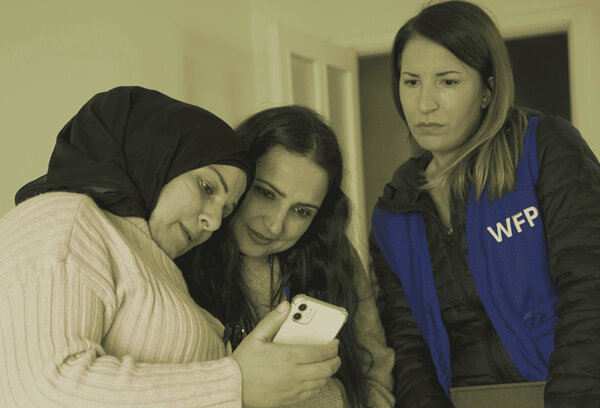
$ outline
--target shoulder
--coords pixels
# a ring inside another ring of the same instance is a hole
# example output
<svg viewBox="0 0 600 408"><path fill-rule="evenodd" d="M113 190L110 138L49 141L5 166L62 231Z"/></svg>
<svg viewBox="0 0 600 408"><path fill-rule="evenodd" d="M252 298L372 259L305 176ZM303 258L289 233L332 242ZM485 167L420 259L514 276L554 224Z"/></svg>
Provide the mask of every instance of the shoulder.
<svg viewBox="0 0 600 408"><path fill-rule="evenodd" d="M390 182L386 184L382 195L378 203L385 206L390 205L398 205L404 203L413 201L420 190L420 186L423 182L423 171L431 157L423 156L418 158L411 158L397 168Z"/></svg>
<svg viewBox="0 0 600 408"><path fill-rule="evenodd" d="M22 211L41 211L52 212L54 211L58 213L64 212L68 214L72 212L71 210L80 208L82 206L92 208L99 208L89 196L83 194L68 192L58 191L56 192L48 192L31 197L16 206L13 210Z"/></svg>
<svg viewBox="0 0 600 408"><path fill-rule="evenodd" d="M92 213L101 211L90 197L86 195L68 192L48 192L30 198L22 202L7 213L0 221L0 225L5 226L12 220L17 220L21 223L33 223L41 227L46 226L57 226L61 224L72 222L82 212Z"/></svg>
<svg viewBox="0 0 600 408"><path fill-rule="evenodd" d="M600 182L600 164L581 134L570 122L557 116L548 115L540 118L536 132L537 158L539 170L538 193L540 198L555 196L564 198L571 197L587 195L593 191Z"/></svg>
<svg viewBox="0 0 600 408"><path fill-rule="evenodd" d="M407 185L411 185L413 180L417 180L420 175L424 169L426 164L429 160L424 156L416 158L414 157L409 159L397 168L394 173L391 181L389 184L393 187L397 189L401 189L406 187Z"/></svg>
<svg viewBox="0 0 600 408"><path fill-rule="evenodd" d="M24 201L11 210L0 221L1 226L9 224L12 219L13 223L17 221L21 225L26 225L31 224L42 230L49 228L58 231L71 228L74 223L81 221L86 221L91 222L93 217L101 217L104 213L89 196L82 194L67 192L48 192L30 198Z"/></svg>
<svg viewBox="0 0 600 408"><path fill-rule="evenodd" d="M554 115L542 115L539 120L538 129L539 132L551 134L563 132L580 134L579 133L576 128L566 119L560 116Z"/></svg>
<svg viewBox="0 0 600 408"><path fill-rule="evenodd" d="M96 225L103 216L103 212L97 206L92 199L85 195L66 192L51 192L32 197L19 204L0 219L0 252L8 257L23 259L29 257L30 261L37 259L47 261L51 258L64 259L70 251L73 240L74 231L81 231L80 224ZM86 234L96 235L94 228L90 228Z"/></svg>
<svg viewBox="0 0 600 408"><path fill-rule="evenodd" d="M570 157L574 160L581 156L594 157L592 152L587 143L578 130L568 121L562 117L551 115L547 115L541 117L538 123L536 135L537 146L539 161L542 162L550 160L563 159Z"/></svg>

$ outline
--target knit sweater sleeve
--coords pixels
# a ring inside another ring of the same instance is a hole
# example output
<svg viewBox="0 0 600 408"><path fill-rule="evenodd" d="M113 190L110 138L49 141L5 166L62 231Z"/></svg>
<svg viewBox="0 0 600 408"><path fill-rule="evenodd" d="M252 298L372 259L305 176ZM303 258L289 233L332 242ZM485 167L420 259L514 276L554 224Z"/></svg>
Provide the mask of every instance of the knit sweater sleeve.
<svg viewBox="0 0 600 408"><path fill-rule="evenodd" d="M346 396L343 384L337 378L330 378L316 395L302 400L289 405L286 405L285 408L343 408L347 406L346 401Z"/></svg>
<svg viewBox="0 0 600 408"><path fill-rule="evenodd" d="M205 407L212 406L241 407L241 377L239 367L231 357L208 362L178 363L141 363L126 355L118 357L107 353L102 346L102 339L109 331L119 312L119 297L101 236L93 229L78 228L70 221L74 213L79 217L94 217L91 213L83 214L78 201L63 202L60 211L43 201L32 207L27 201L0 220L0 352L0 406L24 407ZM169 344L158 346L168 348Z"/></svg>
<svg viewBox="0 0 600 408"><path fill-rule="evenodd" d="M559 295L557 308L558 320L555 330L555 349L551 355L547 386L545 392L546 407L572 408L596 405L600 399L600 165L579 133L566 121L556 117L547 117L540 120L537 132L539 172L537 192L546 235L550 271Z"/></svg>

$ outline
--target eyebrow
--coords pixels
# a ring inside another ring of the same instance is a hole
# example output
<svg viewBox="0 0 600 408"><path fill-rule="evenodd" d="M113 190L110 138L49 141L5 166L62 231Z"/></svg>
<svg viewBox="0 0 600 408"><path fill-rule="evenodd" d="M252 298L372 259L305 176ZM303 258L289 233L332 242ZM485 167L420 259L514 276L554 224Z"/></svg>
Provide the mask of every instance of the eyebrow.
<svg viewBox="0 0 600 408"><path fill-rule="evenodd" d="M212 170L212 171L216 173L226 193L230 192L229 191L228 186L224 178L220 172L215 168L211 166L208 167Z"/></svg>
<svg viewBox="0 0 600 408"><path fill-rule="evenodd" d="M458 71L452 70L447 71L441 72L436 74L437 77L442 76L450 74L461 74L463 73Z"/></svg>
<svg viewBox="0 0 600 408"><path fill-rule="evenodd" d="M439 72L441 73L436 73L436 76L440 77L448 74L462 74L461 72L453 70L448 70L450 71ZM419 75L406 71L404 71L400 73L402 74L400 75L405 74L410 76L419 77Z"/></svg>
<svg viewBox="0 0 600 408"><path fill-rule="evenodd" d="M279 195L284 198L288 196L282 192L275 186L271 183L261 178L257 177L256 176L255 180L267 185ZM319 209L319 206L313 204L300 202L299 205L313 208L317 210Z"/></svg>
<svg viewBox="0 0 600 408"><path fill-rule="evenodd" d="M212 171L216 173L226 193L230 192L227 184L222 174L215 168L211 166L208 167L212 170ZM238 203L237 201L232 201L228 204L231 206L231 213L237 207Z"/></svg>

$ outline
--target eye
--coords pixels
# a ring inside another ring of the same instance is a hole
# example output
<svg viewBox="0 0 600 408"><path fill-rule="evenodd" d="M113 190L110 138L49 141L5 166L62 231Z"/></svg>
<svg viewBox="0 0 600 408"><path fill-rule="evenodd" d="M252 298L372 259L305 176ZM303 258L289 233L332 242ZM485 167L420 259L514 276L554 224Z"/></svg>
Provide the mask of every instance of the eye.
<svg viewBox="0 0 600 408"><path fill-rule="evenodd" d="M214 191L213 189L207 181L201 178L200 177L199 183L201 188L206 194L211 195L215 192Z"/></svg>
<svg viewBox="0 0 600 408"><path fill-rule="evenodd" d="M452 79L443 79L442 82L443 85L447 87L451 87L456 86L459 82L458 80Z"/></svg>
<svg viewBox="0 0 600 408"><path fill-rule="evenodd" d="M253 191L255 191L258 195L262 197L270 200L274 200L275 199L275 195L270 191L260 186L257 185L253 187Z"/></svg>
<svg viewBox="0 0 600 408"><path fill-rule="evenodd" d="M311 217L313 215L313 211L309 209L302 207L295 207L293 211L298 215L303 218Z"/></svg>
<svg viewBox="0 0 600 408"><path fill-rule="evenodd" d="M418 83L419 83L417 79L407 79L403 81L403 84L408 87L414 87L418 85Z"/></svg>

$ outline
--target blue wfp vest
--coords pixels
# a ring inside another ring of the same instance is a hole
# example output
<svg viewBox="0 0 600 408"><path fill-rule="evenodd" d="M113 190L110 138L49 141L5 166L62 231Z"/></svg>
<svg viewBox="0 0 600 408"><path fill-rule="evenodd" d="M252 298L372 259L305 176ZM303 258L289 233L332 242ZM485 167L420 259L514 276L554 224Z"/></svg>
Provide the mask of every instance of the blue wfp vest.
<svg viewBox="0 0 600 408"><path fill-rule="evenodd" d="M529 121L524 143L524 151L517 168L516 190L490 202L487 187L477 202L472 186L467 207L466 228L469 264L479 296L504 346L520 373L530 381L546 381L550 355L554 348L554 329L557 320L556 305L558 295L549 273L544 230L535 189L538 177L536 135L538 117L532 117ZM428 347L437 371L438 380L448 394L452 379L449 340L442 318L437 296L423 217L419 212L404 213L385 211L376 206L372 218L373 232L386 261L400 281L415 320Z"/></svg>

